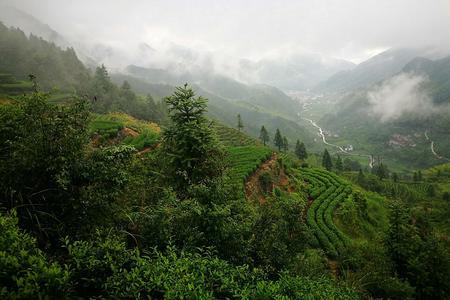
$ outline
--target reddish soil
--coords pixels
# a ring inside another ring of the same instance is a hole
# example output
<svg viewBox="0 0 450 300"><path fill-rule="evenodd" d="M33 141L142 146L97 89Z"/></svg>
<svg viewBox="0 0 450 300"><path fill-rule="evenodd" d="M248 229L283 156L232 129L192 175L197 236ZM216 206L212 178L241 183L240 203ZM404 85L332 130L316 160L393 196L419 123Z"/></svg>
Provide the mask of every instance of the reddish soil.
<svg viewBox="0 0 450 300"><path fill-rule="evenodd" d="M118 136L122 138L129 137L127 136L135 137L139 136L139 133L131 128L125 127L119 132Z"/></svg>
<svg viewBox="0 0 450 300"><path fill-rule="evenodd" d="M245 184L245 194L247 199L251 199L254 194L258 195L259 204L265 204L266 200L260 188L259 182L259 178L262 173L268 171L272 170L275 168L277 160L277 156L275 152L274 152L271 157L262 164L247 180Z"/></svg>
<svg viewBox="0 0 450 300"><path fill-rule="evenodd" d="M142 155L151 151L159 147L161 145L158 143L150 147L143 148L141 151L137 152L138 157L140 155Z"/></svg>
<svg viewBox="0 0 450 300"><path fill-rule="evenodd" d="M338 276L339 271L338 266L338 265L337 261L332 260L328 260L328 264L332 274L334 278L337 278Z"/></svg>

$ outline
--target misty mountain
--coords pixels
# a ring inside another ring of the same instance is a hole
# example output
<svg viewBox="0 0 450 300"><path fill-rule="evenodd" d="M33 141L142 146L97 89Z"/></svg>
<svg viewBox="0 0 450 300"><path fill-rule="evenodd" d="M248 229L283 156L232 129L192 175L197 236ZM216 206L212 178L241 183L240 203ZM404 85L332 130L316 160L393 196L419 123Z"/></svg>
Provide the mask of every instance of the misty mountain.
<svg viewBox="0 0 450 300"><path fill-rule="evenodd" d="M253 78L260 82L275 86L283 90L305 90L313 87L338 72L343 71L349 71L355 67L354 63L344 60L329 58L325 59L318 55L310 54L295 54L282 57L272 58L266 58L251 64L242 65L243 70L248 74L252 74Z"/></svg>
<svg viewBox="0 0 450 300"><path fill-rule="evenodd" d="M194 74L186 72L178 74L162 69L144 68L136 66L128 66L126 69L127 74L144 80L150 83L166 84L173 85L181 85L187 82L193 82L204 90L210 93L233 102L243 102L255 106L273 113L278 113L290 118L295 118L297 111L292 107L297 107L297 102L292 99L277 88L261 84L255 84L247 85L233 79L225 76L207 72Z"/></svg>
<svg viewBox="0 0 450 300"><path fill-rule="evenodd" d="M319 84L315 89L316 91L325 92L344 92L367 87L388 78L401 71L405 66L405 65L418 56L429 57L433 58L435 56L435 52L425 49L397 48L399 49L390 49L379 54L361 63L351 70L340 72L332 76L327 80Z"/></svg>
<svg viewBox="0 0 450 300"><path fill-rule="evenodd" d="M424 75L427 79L423 86L436 104L446 103L450 103L450 56L441 59L435 60L419 57L414 59L403 68L403 72Z"/></svg>
<svg viewBox="0 0 450 300"><path fill-rule="evenodd" d="M34 75L38 82L41 88L48 90L57 87L63 91L80 91L89 81L89 71L79 60L75 52L71 47L64 50L54 44L32 34L28 36L20 29L5 26L1 21L0 23L0 73L10 74L19 80L28 80L30 74Z"/></svg>
<svg viewBox="0 0 450 300"><path fill-rule="evenodd" d="M102 63L112 70L119 71L130 65L140 66L148 69L146 76L153 82L175 84L200 79L209 78L211 74L219 75L223 78L232 78L236 81L249 84L268 84L284 90L303 90L311 88L338 72L350 70L356 66L348 61L330 58L325 58L317 54L307 54L295 53L278 57L268 57L257 60L253 60L231 57L215 52L202 51L171 42L165 44L159 48L144 42L137 43L128 45L124 48L117 45L94 41L76 40L69 40L59 33L33 16L10 6L0 9L0 18L6 25L21 28L27 35L31 33L64 48L73 47L84 64L92 68ZM154 75L148 74L153 71Z"/></svg>
<svg viewBox="0 0 450 300"><path fill-rule="evenodd" d="M434 60L422 57L416 57L407 63L399 72L372 85L341 95L335 106L334 113L323 116L321 123L327 128L334 128L335 133L344 137L351 138L355 146L369 153L382 156L392 164L410 164L416 167L430 166L438 162L430 153L430 143L424 136L425 132L436 142L434 146L443 155L450 155L450 105L450 57Z"/></svg>
<svg viewBox="0 0 450 300"><path fill-rule="evenodd" d="M43 23L31 15L24 12L13 7L0 5L0 19L5 25L13 27L20 28L26 35L33 34L37 36L41 37L46 40L52 42L61 47L69 47L70 43L61 35L46 24Z"/></svg>
<svg viewBox="0 0 450 300"><path fill-rule="evenodd" d="M278 128L290 139L303 139L307 145L313 145L312 138L306 130L292 120L296 117L296 102L276 88L261 84L248 85L223 75L216 74L212 70L211 65L195 52L189 49L172 45L171 55L177 57L178 61L165 61L161 59L161 64L167 68L145 68L132 65L126 68L126 72L134 77L127 77L133 88L138 93L145 94L150 93L153 97L160 99L171 94L175 86L187 83L194 84L198 93L210 100L209 115L231 126L235 125L236 114L241 114L244 120L247 132L257 137L261 126L265 124L267 129L272 133ZM67 43L63 37L46 25L29 15L16 10L17 18L11 19L9 25L22 25L33 35L32 42L55 50L44 53L52 55L47 59L55 75L65 71L64 75L48 78L48 72L43 72L50 67L42 69L37 61L33 60L34 56L27 57L23 51L31 42L27 41L27 37L18 33L17 37L23 45L17 45L17 49L11 53L11 58L4 61L2 71L13 74L19 78L25 78L30 73L35 73L46 88L57 86L66 88L69 84L60 80L72 80L71 85L76 83L65 66L61 67L62 71L53 67L59 61L65 61L57 58L60 53L65 53L57 47L45 42L46 37L53 43L62 47ZM96 66L96 61L112 62L122 58L125 62L129 57L119 49L101 44L97 44L89 52L87 63L82 61L90 67ZM141 58L143 63L158 59L160 53L149 45L143 43L137 46L136 59ZM76 67L72 67L72 72L81 68L84 73L83 78L87 78L87 71L78 60L74 51L70 48L67 55ZM14 40L5 39L3 45L14 45ZM115 75L116 83L122 84L123 80L117 80L120 76ZM189 68L181 63L184 61L190 63ZM3 31L8 33L8 28L4 27ZM44 40L34 37L37 35L41 36ZM79 74L74 72L75 78Z"/></svg>
<svg viewBox="0 0 450 300"><path fill-rule="evenodd" d="M221 122L231 127L236 127L237 121L237 114L240 114L244 123L244 131L249 134L255 137L259 137L260 129L263 124L269 132L271 140L278 127L282 132L292 142L300 138L310 149L314 149L318 146L314 141L314 136L300 124L281 115L274 114L271 109L260 105L238 100L231 100L213 93L204 89L198 85L194 85L194 89L197 95L200 95L208 99L208 115L212 118ZM133 90L142 95L151 94L154 99L160 100L167 96L171 95L175 89L174 85L159 83L152 83L140 78L129 75L116 73L111 75L111 80L120 86L125 80L129 83ZM273 95L277 95L270 86L259 87L262 93L265 89L269 89ZM292 112L297 112L298 103L290 108ZM283 92L275 90L279 93Z"/></svg>
<svg viewBox="0 0 450 300"><path fill-rule="evenodd" d="M93 59L80 47L74 47L76 46L74 42L69 40L46 24L36 18L30 14L10 6L2 5L0 3L0 21L7 26L18 28L28 35L32 34L45 40L53 43L62 48L66 48L73 47L78 57L83 63L89 67L94 67L97 65L94 59Z"/></svg>

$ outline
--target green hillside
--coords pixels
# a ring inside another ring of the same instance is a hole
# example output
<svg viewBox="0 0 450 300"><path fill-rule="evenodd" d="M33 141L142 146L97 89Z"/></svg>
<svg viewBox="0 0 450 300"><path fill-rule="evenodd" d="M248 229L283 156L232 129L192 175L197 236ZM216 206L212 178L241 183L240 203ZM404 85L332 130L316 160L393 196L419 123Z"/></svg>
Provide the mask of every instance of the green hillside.
<svg viewBox="0 0 450 300"><path fill-rule="evenodd" d="M236 129L226 126L215 121L214 125L214 129L216 132L220 141L227 146L251 146L260 145L259 141Z"/></svg>
<svg viewBox="0 0 450 300"><path fill-rule="evenodd" d="M361 188L339 175L316 167L310 167L291 153L277 153L239 131L211 122L205 115L207 107L204 99L196 97L193 90L184 85L166 100L170 120L160 134L158 125L121 113L93 114L86 100L81 99L61 105L48 102L48 94L33 93L0 107L0 138L5 147L0 169L2 201L0 246L6 258L2 263L3 296L25 298L30 295L88 297L121 297L126 294L141 298L145 295L216 298L227 297L247 298L308 297L315 299L357 299L365 297L383 298L396 295L402 298L418 294L433 297L438 293L444 293L448 283L445 271L450 266L445 239L448 235L440 189L433 197L433 210L425 210L430 191L425 182L408 184L416 197L401 202L395 198L405 196L403 184L391 194L393 184L368 174L351 178ZM443 280L436 280L427 272L427 281L416 275L414 261L419 254L425 271L438 259ZM386 197L367 191L363 187L379 192ZM33 206L24 205L24 201L32 202ZM405 268L399 254L407 263ZM21 282L30 287L24 290Z"/></svg>
<svg viewBox="0 0 450 300"><path fill-rule="evenodd" d="M314 136L303 126L293 120L292 112L296 116L297 108L297 104L292 104L294 109L286 103L285 108L290 111L290 115L286 117L284 114L276 113L269 106L275 103L277 98L270 98L271 100L260 98L257 94L253 94L253 103L236 99L223 98L209 91L205 91L202 87L197 85L193 87L196 92L209 100L208 111L208 115L213 119L234 128L237 123L236 115L240 114L243 119L245 132L255 138L259 137L261 126L265 126L269 132L271 140L277 128L282 131L283 135L287 136L292 145L297 139L301 139L309 148L318 149L318 145L314 141ZM160 100L169 95L174 91L174 87L170 85L158 83L153 83L132 76L120 74L112 74L111 77L114 82L118 84L126 80L137 93L145 95L150 93L156 100ZM260 87L263 89L271 89L267 87ZM263 103L257 103L259 98ZM287 95L282 95L283 100Z"/></svg>
<svg viewBox="0 0 450 300"><path fill-rule="evenodd" d="M31 91L33 87L32 88L32 83L28 81L18 81L13 75L9 74L0 74L0 96L7 98L13 96L15 96L23 94Z"/></svg>

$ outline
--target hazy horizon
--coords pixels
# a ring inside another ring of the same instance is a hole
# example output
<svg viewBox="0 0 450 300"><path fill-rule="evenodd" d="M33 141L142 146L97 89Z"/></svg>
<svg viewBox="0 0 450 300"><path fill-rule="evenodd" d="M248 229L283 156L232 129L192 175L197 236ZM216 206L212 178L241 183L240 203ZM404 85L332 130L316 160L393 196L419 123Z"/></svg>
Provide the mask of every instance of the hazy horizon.
<svg viewBox="0 0 450 300"><path fill-rule="evenodd" d="M441 0L432 2L399 0L395 1L277 1L139 1L83 1L70 2L51 0L36 1L18 0L0 0L0 4L4 4L15 7L34 16L64 36L72 40L103 44L125 50L130 47L144 43L153 48L162 49L174 44L204 52L218 54L225 57L236 57L254 60L282 58L287 55L317 55L324 59L330 58L343 59L357 64L391 47L418 47L435 46L446 52L449 48L449 39L450 1Z"/></svg>

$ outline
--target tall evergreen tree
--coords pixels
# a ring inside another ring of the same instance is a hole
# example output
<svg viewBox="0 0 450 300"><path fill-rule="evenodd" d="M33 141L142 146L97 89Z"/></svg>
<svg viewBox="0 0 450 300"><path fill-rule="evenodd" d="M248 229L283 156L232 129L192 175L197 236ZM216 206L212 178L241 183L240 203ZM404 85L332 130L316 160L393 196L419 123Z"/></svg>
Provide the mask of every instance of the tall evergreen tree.
<svg viewBox="0 0 450 300"><path fill-rule="evenodd" d="M105 66L102 64L101 66L96 68L94 80L95 80L95 84L97 91L97 92L101 92L106 93L112 88L112 84L107 70ZM124 84L125 86L125 81Z"/></svg>
<svg viewBox="0 0 450 300"><path fill-rule="evenodd" d="M304 143L297 140L295 148L295 152L296 156L300 159L305 159L307 158L307 154L306 149Z"/></svg>
<svg viewBox="0 0 450 300"><path fill-rule="evenodd" d="M357 181L359 184L363 184L365 180L365 176L362 170L363 169L359 169L357 180Z"/></svg>
<svg viewBox="0 0 450 300"><path fill-rule="evenodd" d="M286 153L289 149L289 144L288 140L284 135L283 140L283 149Z"/></svg>
<svg viewBox="0 0 450 300"><path fill-rule="evenodd" d="M260 134L260 140L263 142L264 146L265 146L268 141L269 143L270 137L269 139L269 135L264 125L261 127Z"/></svg>
<svg viewBox="0 0 450 300"><path fill-rule="evenodd" d="M186 192L191 185L200 184L205 184L214 179L222 175L223 169L223 152L219 145L205 116L207 99L200 97L195 98L195 93L186 83L183 87L177 87L174 94L165 99L168 107L171 124L163 133L163 138L162 149L168 162L167 170L172 181L173 187L178 193L179 197L183 198L187 196Z"/></svg>
<svg viewBox="0 0 450 300"><path fill-rule="evenodd" d="M343 163L341 158L338 154L337 156L336 165L335 167L338 172L344 171L343 170Z"/></svg>
<svg viewBox="0 0 450 300"><path fill-rule="evenodd" d="M275 146L277 146L279 151L281 151L281 147L282 149L284 142L283 144L283 139L279 129L277 128L273 141L274 141Z"/></svg>
<svg viewBox="0 0 450 300"><path fill-rule="evenodd" d="M396 172L395 171L392 175L392 179L396 184L398 181L398 176Z"/></svg>
<svg viewBox="0 0 450 300"><path fill-rule="evenodd" d="M322 160L322 166L329 171L332 169L333 165L331 157L327 149L325 149Z"/></svg>
<svg viewBox="0 0 450 300"><path fill-rule="evenodd" d="M125 103L129 105L134 101L136 101L136 97L137 98L135 94L131 89L131 87L128 81L125 80L122 85L121 87L120 94L125 100L127 102Z"/></svg>
<svg viewBox="0 0 450 300"><path fill-rule="evenodd" d="M242 128L244 128L243 122L240 114L238 114L237 117L237 127L240 132Z"/></svg>
<svg viewBox="0 0 450 300"><path fill-rule="evenodd" d="M444 192L442 195L442 199L447 202L449 202L450 200L450 193L448 192Z"/></svg>

